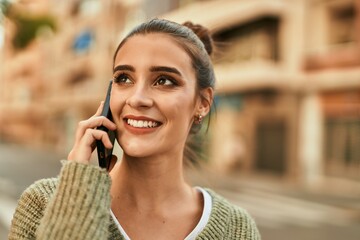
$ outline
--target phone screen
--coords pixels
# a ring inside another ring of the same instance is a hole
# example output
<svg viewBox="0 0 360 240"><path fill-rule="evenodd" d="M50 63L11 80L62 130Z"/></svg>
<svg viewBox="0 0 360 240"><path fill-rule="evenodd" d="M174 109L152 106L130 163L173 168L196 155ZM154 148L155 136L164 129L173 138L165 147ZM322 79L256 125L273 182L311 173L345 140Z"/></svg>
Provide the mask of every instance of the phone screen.
<svg viewBox="0 0 360 240"><path fill-rule="evenodd" d="M97 151L98 157L99 167L109 169L111 157L112 157L113 148L109 149L105 148L101 140L96 140ZM112 86L112 79L109 83L109 84L104 104L103 108L102 113L101 115L106 117L112 121L112 116L110 108L110 98ZM111 142L114 146L115 136L115 132L110 130L103 126L99 126L101 127L96 128L102 130L108 133Z"/></svg>

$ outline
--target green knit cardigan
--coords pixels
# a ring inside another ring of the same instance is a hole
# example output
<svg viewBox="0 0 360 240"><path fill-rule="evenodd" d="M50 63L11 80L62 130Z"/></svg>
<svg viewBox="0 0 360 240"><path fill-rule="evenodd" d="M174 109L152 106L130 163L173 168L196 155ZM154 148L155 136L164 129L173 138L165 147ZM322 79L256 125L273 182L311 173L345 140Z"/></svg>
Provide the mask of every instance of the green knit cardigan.
<svg viewBox="0 0 360 240"><path fill-rule="evenodd" d="M110 190L111 180L109 174L105 171L96 166L83 164L67 161L63 161L63 166L58 178L47 179L39 180L32 185L22 194L12 220L9 236L9 240L30 239L54 240L63 239L124 239L110 215ZM231 239L254 240L260 239L259 233L254 221L244 209L233 205L211 190L207 189L212 198L213 205L208 223L196 239Z"/></svg>

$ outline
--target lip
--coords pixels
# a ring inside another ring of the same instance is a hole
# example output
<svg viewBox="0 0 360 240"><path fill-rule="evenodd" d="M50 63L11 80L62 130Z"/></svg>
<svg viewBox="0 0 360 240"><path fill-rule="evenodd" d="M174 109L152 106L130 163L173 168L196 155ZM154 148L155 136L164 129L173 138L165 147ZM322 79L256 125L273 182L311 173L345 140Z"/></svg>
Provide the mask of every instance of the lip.
<svg viewBox="0 0 360 240"><path fill-rule="evenodd" d="M123 118L123 120L125 128L126 129L131 133L134 134L139 135L151 133L157 131L158 129L162 124L163 123L159 121L149 117L144 116L126 115ZM147 128L140 128L134 127L128 124L127 123L127 119L141 120L144 121L151 121L159 123L159 125L155 127Z"/></svg>

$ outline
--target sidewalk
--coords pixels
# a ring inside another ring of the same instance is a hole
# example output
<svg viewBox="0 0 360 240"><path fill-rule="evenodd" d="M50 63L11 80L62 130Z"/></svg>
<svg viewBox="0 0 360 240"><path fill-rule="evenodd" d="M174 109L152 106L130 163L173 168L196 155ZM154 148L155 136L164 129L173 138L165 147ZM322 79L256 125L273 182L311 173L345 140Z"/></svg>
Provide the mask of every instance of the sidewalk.
<svg viewBox="0 0 360 240"><path fill-rule="evenodd" d="M296 183L290 182L280 178L265 176L249 176L238 174L221 175L212 170L204 170L200 171L194 170L190 170L188 173L188 178L193 184L207 187L222 191L243 194L250 192L255 192L259 195L264 195L268 194L281 197L278 198L286 202L286 199L295 199L301 201L324 206L328 206L346 213L356 222L360 223L360 183L354 182L347 183L347 188L340 189L341 186L337 186L337 190L331 183L324 185L311 188L307 188Z"/></svg>
<svg viewBox="0 0 360 240"><path fill-rule="evenodd" d="M12 217L17 204L18 199L23 191L36 180L43 178L57 176L61 165L60 162L61 157L59 154L55 154L45 149L46 150L41 151L14 145L10 145L0 144L0 225L0 239L7 239L7 236Z"/></svg>

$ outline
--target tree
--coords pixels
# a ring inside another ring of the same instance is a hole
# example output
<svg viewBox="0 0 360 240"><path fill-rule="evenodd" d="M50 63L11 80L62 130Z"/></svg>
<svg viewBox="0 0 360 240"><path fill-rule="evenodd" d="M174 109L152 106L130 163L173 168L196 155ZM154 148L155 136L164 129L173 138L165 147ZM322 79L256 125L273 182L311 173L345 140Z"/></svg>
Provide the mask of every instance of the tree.
<svg viewBox="0 0 360 240"><path fill-rule="evenodd" d="M0 6L2 15L6 17L11 21L15 23L16 29L15 33L12 40L13 47L18 50L26 47L36 38L38 33L42 28L47 27L54 31L56 30L56 26L54 18L50 15L34 15L17 10L9 0L0 0Z"/></svg>

